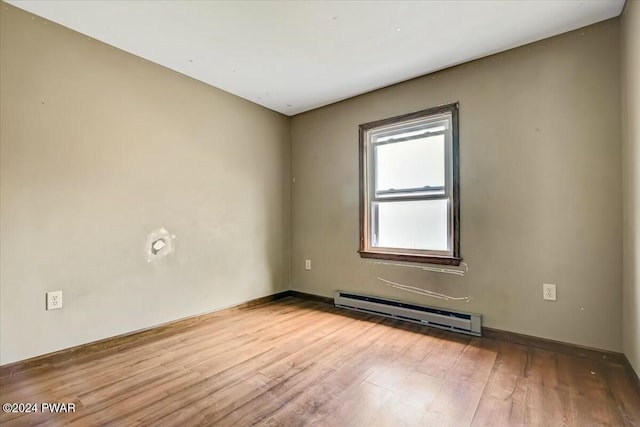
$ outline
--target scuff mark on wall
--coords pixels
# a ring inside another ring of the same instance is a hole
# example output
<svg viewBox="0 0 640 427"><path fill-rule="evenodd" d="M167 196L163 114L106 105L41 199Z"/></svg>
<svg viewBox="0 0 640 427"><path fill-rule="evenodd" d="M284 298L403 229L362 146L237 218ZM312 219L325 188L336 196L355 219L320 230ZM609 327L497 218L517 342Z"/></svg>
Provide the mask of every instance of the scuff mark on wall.
<svg viewBox="0 0 640 427"><path fill-rule="evenodd" d="M378 280L381 281L387 285L394 288L434 298L439 299L451 301L460 301L469 302L474 298L471 296L459 297L455 297L448 295L412 286L406 285L391 281L378 277Z"/></svg>

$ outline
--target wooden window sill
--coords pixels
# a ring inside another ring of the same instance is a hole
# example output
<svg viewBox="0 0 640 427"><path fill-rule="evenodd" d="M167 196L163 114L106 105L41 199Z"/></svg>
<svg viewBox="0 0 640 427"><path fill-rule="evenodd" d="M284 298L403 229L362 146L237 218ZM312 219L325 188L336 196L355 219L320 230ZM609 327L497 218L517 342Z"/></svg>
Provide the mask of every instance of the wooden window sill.
<svg viewBox="0 0 640 427"><path fill-rule="evenodd" d="M421 255L398 253L384 252L372 252L360 250L359 253L362 258L368 258L408 262L423 263L459 266L462 261L462 258L458 257L447 256Z"/></svg>

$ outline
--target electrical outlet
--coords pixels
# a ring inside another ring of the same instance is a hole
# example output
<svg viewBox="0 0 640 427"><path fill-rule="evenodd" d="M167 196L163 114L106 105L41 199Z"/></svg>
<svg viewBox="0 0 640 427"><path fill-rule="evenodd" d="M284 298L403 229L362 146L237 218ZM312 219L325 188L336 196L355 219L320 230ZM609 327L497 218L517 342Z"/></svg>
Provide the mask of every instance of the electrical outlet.
<svg viewBox="0 0 640 427"><path fill-rule="evenodd" d="M306 259L305 262L305 269L307 270L311 270L311 261L310 259Z"/></svg>
<svg viewBox="0 0 640 427"><path fill-rule="evenodd" d="M46 292L46 310L50 310L61 309L62 307L62 291L54 291L50 292Z"/></svg>
<svg viewBox="0 0 640 427"><path fill-rule="evenodd" d="M543 284L543 300L554 301L556 301L556 285L554 284Z"/></svg>

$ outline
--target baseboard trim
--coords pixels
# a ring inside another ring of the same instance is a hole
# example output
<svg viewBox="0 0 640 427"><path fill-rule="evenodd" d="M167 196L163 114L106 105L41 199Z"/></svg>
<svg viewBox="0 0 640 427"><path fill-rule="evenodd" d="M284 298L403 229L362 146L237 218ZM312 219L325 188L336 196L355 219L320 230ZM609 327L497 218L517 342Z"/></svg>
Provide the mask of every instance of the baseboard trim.
<svg viewBox="0 0 640 427"><path fill-rule="evenodd" d="M527 346L595 360L604 360L610 363L626 366L635 374L625 356L621 353L597 349L558 341L516 333L492 328L482 327L482 337L496 340L505 341ZM325 297L297 291L289 291L291 296L303 299L312 300L334 305L334 298Z"/></svg>
<svg viewBox="0 0 640 427"><path fill-rule="evenodd" d="M626 356L627 355L623 355L624 361L624 365L629 375L632 379L632 382L634 382L636 387L637 391L640 392L640 378L639 373L635 371L635 370Z"/></svg>
<svg viewBox="0 0 640 427"><path fill-rule="evenodd" d="M625 356L621 353L593 348L579 345L532 336L492 328L482 327L482 334L483 338L505 341L532 347L589 359L604 361L619 365L625 365Z"/></svg>
<svg viewBox="0 0 640 427"><path fill-rule="evenodd" d="M306 293L294 290L290 290L288 296L294 297L302 299L308 300L325 303L325 304L334 305L334 300L333 298L321 296L313 294Z"/></svg>
<svg viewBox="0 0 640 427"><path fill-rule="evenodd" d="M76 356L89 354L115 347L121 347L135 344L144 339L155 338L159 335L173 332L178 329L186 328L207 320L224 312L249 308L261 305L291 296L289 290L258 298L228 307L194 315L146 328L106 338L34 357L0 366L0 379L10 377L15 373L35 369L41 369Z"/></svg>

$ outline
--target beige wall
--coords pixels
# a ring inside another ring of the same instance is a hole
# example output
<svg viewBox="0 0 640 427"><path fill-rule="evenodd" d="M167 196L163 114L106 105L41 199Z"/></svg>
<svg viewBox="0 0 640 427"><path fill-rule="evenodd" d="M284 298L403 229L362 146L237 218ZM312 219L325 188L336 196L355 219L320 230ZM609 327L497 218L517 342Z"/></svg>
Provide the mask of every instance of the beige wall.
<svg viewBox="0 0 640 427"><path fill-rule="evenodd" d="M234 304L288 289L290 205L289 200L289 119L281 115L118 50L2 3L0 15L1 42L0 201L0 363L3 364ZM151 265L145 261L144 248L148 232L163 226L177 236L175 254ZM64 291L64 309L45 312L45 291Z"/></svg>
<svg viewBox="0 0 640 427"><path fill-rule="evenodd" d="M623 252L624 271L623 290L623 341L624 352L636 371L640 376L640 122L640 2L636 0L628 0L621 21L622 97L623 173Z"/></svg>
<svg viewBox="0 0 640 427"><path fill-rule="evenodd" d="M621 351L621 184L619 27L617 19L602 23L295 116L292 121L292 204L293 208L292 289L327 296L340 289L483 313L486 326L614 351ZM460 102L461 226L461 251L470 272L462 277L398 266L379 265L358 257L358 124L456 101ZM471 303L444 302L386 287L377 277L456 296L474 296ZM558 302L542 301L542 283L557 283ZM305 258L312 259L312 271L304 270Z"/></svg>

